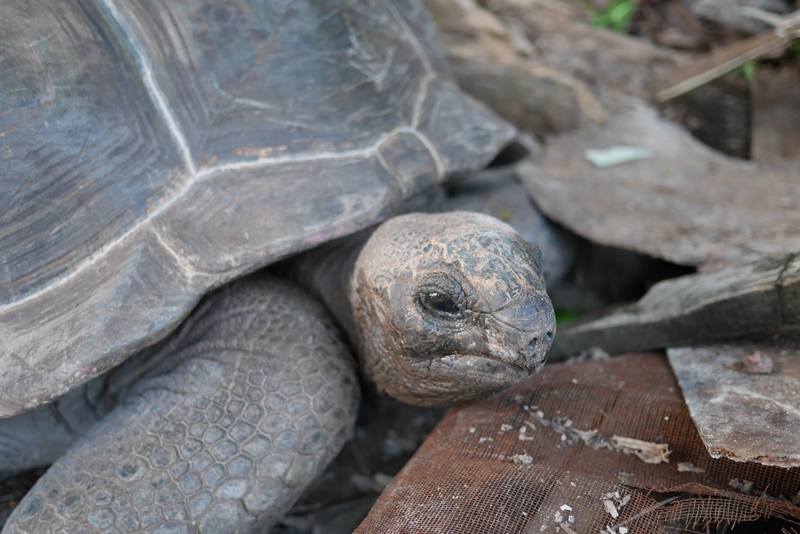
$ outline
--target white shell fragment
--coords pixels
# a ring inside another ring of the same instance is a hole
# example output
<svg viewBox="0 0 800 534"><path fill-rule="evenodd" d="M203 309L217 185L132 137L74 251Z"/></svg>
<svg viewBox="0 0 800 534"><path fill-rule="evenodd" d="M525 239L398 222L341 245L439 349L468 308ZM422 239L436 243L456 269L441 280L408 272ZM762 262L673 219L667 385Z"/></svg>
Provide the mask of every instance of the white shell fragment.
<svg viewBox="0 0 800 534"><path fill-rule="evenodd" d="M597 149L591 148L584 151L585 158L597 167L602 168L609 167L625 163L649 158L652 154L651 150L643 147L619 145L604 149Z"/></svg>
<svg viewBox="0 0 800 534"><path fill-rule="evenodd" d="M615 519L619 517L619 514L614 504L611 500L604 500L603 503L605 510Z"/></svg>
<svg viewBox="0 0 800 534"><path fill-rule="evenodd" d="M529 465L533 463L533 459L530 455L524 454L516 454L510 457L511 461L516 464Z"/></svg>

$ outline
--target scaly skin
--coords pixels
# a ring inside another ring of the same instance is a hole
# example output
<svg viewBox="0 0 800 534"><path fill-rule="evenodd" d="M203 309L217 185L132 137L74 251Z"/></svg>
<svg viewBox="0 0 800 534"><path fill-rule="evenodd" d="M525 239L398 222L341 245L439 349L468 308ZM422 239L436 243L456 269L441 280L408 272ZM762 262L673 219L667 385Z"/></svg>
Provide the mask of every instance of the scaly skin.
<svg viewBox="0 0 800 534"><path fill-rule="evenodd" d="M489 216L467 212L452 212L441 214L410 214L393 218L377 228L361 251L356 262L350 287L350 300L357 327L358 351L366 374L387 394L408 403L423 406L439 406L485 397L501 390L541 369L555 333L555 316L541 276L539 249L525 241L509 226ZM423 293L448 294L458 307L458 314L433 313L422 304Z"/></svg>
<svg viewBox="0 0 800 534"><path fill-rule="evenodd" d="M14 511L3 533L111 532L212 533L263 531L278 520L340 449L354 424L358 392L353 363L328 312L298 286L271 274L232 283L204 300L174 335L61 401L62 408L39 420L65 426L77 440L51 467ZM488 396L540 369L555 332L555 317L543 286L537 248L525 242L510 227L490 217L472 213L409 214L387 221L368 237L330 245L290 264L340 318L358 351L365 374L382 391L407 402L427 407ZM22 449L0 423L0 471L19 468L13 453ZM49 437L44 426L23 443L49 442L48 454L69 444L63 429ZM84 432L89 423L78 424L81 410L101 421Z"/></svg>
<svg viewBox="0 0 800 534"><path fill-rule="evenodd" d="M341 448L356 418L358 391L353 362L326 311L294 284L276 277L240 281L224 288L205 301L167 343L143 357L130 360L115 370L108 383L108 396L132 382L118 405L53 464L14 511L3 533L121 532L220 533L264 530L284 513Z"/></svg>

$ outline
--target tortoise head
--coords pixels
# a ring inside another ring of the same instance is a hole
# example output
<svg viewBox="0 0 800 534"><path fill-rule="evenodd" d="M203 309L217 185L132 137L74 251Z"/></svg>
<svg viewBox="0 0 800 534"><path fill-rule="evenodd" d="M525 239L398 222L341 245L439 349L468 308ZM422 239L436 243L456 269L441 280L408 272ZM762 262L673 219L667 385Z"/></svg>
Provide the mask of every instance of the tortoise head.
<svg viewBox="0 0 800 534"><path fill-rule="evenodd" d="M540 250L526 242L509 226L486 215L462 212L439 214L411 214L391 219L376 229L356 260L350 297L356 316L359 348L365 373L384 392L402 401L421 406L437 406L484 397L503 389L541 369L555 333L555 317L540 271Z"/></svg>

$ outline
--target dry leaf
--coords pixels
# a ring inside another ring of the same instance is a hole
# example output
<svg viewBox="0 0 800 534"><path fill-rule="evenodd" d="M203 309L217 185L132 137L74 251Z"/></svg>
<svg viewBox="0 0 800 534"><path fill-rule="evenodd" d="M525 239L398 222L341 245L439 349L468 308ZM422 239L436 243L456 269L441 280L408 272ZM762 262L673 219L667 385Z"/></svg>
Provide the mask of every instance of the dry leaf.
<svg viewBox="0 0 800 534"><path fill-rule="evenodd" d="M669 463L668 457L671 452L667 443L654 443L632 438L618 436L614 435L611 440L612 444L619 450L628 454L634 454L646 463L652 464Z"/></svg>

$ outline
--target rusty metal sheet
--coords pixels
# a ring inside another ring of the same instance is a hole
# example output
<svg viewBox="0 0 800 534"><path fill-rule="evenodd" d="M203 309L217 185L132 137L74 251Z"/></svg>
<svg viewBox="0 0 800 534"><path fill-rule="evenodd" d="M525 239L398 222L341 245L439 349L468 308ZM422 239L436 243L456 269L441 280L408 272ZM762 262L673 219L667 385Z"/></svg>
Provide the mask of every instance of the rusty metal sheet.
<svg viewBox="0 0 800 534"><path fill-rule="evenodd" d="M738 534L751 522L767 516L776 522L755 531L781 532L780 521L789 529L800 520L800 470L710 458L692 421L665 357L653 353L628 355L608 360L546 366L541 372L486 400L453 406L408 463L383 492L356 534L426 532L430 533L597 534L662 534L666 532L706 532L705 525L725 522L738 526L731 532ZM660 461L649 463L645 447L657 453Z"/></svg>
<svg viewBox="0 0 800 534"><path fill-rule="evenodd" d="M766 465L785 467L800 467L800 336L795 335L691 348L668 349L668 357L683 393L691 415L711 456L717 458L724 457L736 461L757 462Z"/></svg>

